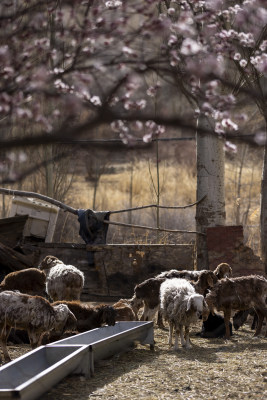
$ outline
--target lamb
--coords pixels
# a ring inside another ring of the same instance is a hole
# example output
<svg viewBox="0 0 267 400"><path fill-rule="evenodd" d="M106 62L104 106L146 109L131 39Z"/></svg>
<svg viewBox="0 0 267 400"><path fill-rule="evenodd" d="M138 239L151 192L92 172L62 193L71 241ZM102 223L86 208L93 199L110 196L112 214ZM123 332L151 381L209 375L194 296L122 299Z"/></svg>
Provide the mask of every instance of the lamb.
<svg viewBox="0 0 267 400"><path fill-rule="evenodd" d="M36 295L45 296L45 285L46 277L45 273L36 268L29 268L23 270L12 272L6 275L2 281L0 285L0 292L7 290L16 290L22 293L32 295Z"/></svg>
<svg viewBox="0 0 267 400"><path fill-rule="evenodd" d="M40 269L44 271L46 275L46 290L52 301L65 300L71 301L72 300L80 300L80 296L84 285L84 274L77 268L71 265L66 265L61 261L57 258L49 255L44 258L40 265Z"/></svg>
<svg viewBox="0 0 267 400"><path fill-rule="evenodd" d="M137 310L135 306L136 302L134 297L131 299L121 299L117 302L113 304L114 309L115 307L116 313L116 321L138 321L139 319L138 320ZM140 306L141 306L142 302L141 305L139 302Z"/></svg>
<svg viewBox="0 0 267 400"><path fill-rule="evenodd" d="M178 351L178 334L180 334L181 344L187 348L191 348L189 333L190 326L198 321L201 315L204 321L207 317L207 306L203 295L197 294L192 284L188 280L180 278L173 278L162 282L160 289L160 308L164 317L169 323L169 345L172 346L172 339L173 327L175 331L175 341L174 350ZM185 327L185 334L183 331L183 327Z"/></svg>
<svg viewBox="0 0 267 400"><path fill-rule="evenodd" d="M254 308L258 317L258 324L254 336L258 336L260 334L264 317L267 317L267 309L265 301L267 294L267 281L264 277L255 275L245 276L228 279L229 278L222 279L218 281L206 296L206 301L212 314L216 308L218 312L223 310L226 330L226 339L230 339L229 323L232 310L246 310L254 306Z"/></svg>
<svg viewBox="0 0 267 400"><path fill-rule="evenodd" d="M3 354L6 362L11 361L7 348L7 339L12 327L16 327L17 329L26 330L28 334L32 348L36 348L40 345L44 334L53 330L61 333L67 330L75 330L77 321L73 314L66 305L60 304L61 305L52 306L49 301L39 296L33 296L11 291L4 291L0 293L0 342Z"/></svg>
<svg viewBox="0 0 267 400"><path fill-rule="evenodd" d="M77 319L77 331L81 333L90 330L106 325L112 326L115 325L116 319L116 311L114 307L102 304L95 306L90 306L84 303L77 301L59 301L52 303L53 306L57 306L63 304L67 306Z"/></svg>
<svg viewBox="0 0 267 400"><path fill-rule="evenodd" d="M201 332L197 333L197 336L199 336L203 338L221 338L225 336L225 326L224 319L221 315L217 314L214 314L210 313L206 321L203 321ZM229 323L230 335L232 335L232 324L231 322Z"/></svg>

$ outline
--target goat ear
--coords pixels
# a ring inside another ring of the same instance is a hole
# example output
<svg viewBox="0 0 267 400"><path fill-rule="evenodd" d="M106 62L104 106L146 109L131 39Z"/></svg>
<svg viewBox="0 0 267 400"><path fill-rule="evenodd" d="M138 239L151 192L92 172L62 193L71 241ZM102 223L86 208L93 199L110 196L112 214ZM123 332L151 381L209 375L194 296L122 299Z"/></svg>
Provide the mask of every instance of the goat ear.
<svg viewBox="0 0 267 400"><path fill-rule="evenodd" d="M208 276L207 281L208 285L211 287L215 286L214 285L214 284L213 280L211 276Z"/></svg>
<svg viewBox="0 0 267 400"><path fill-rule="evenodd" d="M46 260L46 262L48 265L51 264L52 260L53 261L51 257L48 257Z"/></svg>

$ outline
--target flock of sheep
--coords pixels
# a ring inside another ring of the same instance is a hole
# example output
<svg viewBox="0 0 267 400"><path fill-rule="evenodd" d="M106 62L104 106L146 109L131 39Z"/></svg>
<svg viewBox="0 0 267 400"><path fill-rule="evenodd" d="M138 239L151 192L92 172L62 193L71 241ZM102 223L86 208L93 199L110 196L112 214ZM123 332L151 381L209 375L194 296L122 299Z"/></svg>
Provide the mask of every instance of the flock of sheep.
<svg viewBox="0 0 267 400"><path fill-rule="evenodd" d="M181 345L187 348L191 347L189 334L190 326L202 318L205 329L211 332L223 323L225 337L230 339L230 319L232 310L238 310L234 326L238 328L252 309L257 314L257 326L255 335L259 335L261 331L263 320L267 315L266 299L267 295L267 281L264 277L255 275L231 278L232 271L230 265L225 263L219 264L215 271L204 270L200 271L182 271L174 270L166 271L137 285L131 299L122 299L112 305L104 305L91 306L80 301L80 297L84 284L84 275L79 269L71 265L66 265L56 257L50 255L45 257L38 268L31 268L8 274L0 284L0 342L5 362L11 361L7 348L7 340L12 329L27 331L32 348L58 339L64 335L70 335L107 325L114 325L116 321L131 321L139 319L138 312L142 308L141 320L153 320L158 313L157 323L160 327L164 327L163 319L169 324L169 345L172 345L173 333L175 337L174 349L178 350L178 339L180 335ZM215 313L215 310L223 312L224 318Z"/></svg>

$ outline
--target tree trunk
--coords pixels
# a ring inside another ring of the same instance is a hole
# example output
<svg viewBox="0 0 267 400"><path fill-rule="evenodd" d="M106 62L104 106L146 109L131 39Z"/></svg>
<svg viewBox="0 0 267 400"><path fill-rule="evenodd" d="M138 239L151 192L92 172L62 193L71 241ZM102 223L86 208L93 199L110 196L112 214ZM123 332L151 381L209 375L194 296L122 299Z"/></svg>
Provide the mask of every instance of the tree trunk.
<svg viewBox="0 0 267 400"><path fill-rule="evenodd" d="M265 265L265 271L267 274L267 145L265 144L264 152L263 165L262 175L261 188L261 213L260 217L261 233L261 256L263 261Z"/></svg>
<svg viewBox="0 0 267 400"><path fill-rule="evenodd" d="M46 176L47 192L47 196L53 198L54 196L54 181L53 166L53 162L51 162L46 165ZM46 159L52 159L52 146L48 146L48 147L45 151Z"/></svg>
<svg viewBox="0 0 267 400"><path fill-rule="evenodd" d="M223 140L219 138L216 134L201 133L197 132L196 138L197 148L197 201L206 195L206 198L196 206L196 230L206 234L206 228L221 225L225 225L225 205L224 182L224 145ZM206 237L198 234L196 239L197 261L197 269L208 269L208 257ZM202 128L211 128L210 124L206 117L201 116L198 122L198 126Z"/></svg>

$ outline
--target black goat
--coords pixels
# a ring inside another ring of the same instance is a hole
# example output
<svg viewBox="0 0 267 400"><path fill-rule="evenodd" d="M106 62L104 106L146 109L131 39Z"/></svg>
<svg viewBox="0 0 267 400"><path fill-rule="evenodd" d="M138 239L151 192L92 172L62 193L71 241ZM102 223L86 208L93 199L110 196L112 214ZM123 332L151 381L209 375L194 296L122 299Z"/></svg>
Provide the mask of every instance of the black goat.
<svg viewBox="0 0 267 400"><path fill-rule="evenodd" d="M198 336L205 338L219 338L224 337L226 332L225 330L225 326L224 319L221 315L217 314L212 315L212 313L210 313L207 320L203 322L201 332L197 333L197 337ZM229 326L230 330L230 334L232 337L232 324L230 321Z"/></svg>

